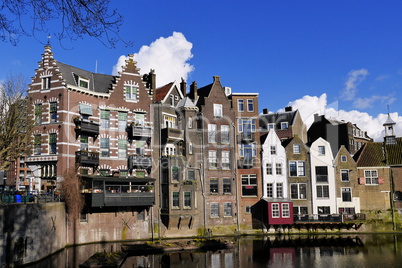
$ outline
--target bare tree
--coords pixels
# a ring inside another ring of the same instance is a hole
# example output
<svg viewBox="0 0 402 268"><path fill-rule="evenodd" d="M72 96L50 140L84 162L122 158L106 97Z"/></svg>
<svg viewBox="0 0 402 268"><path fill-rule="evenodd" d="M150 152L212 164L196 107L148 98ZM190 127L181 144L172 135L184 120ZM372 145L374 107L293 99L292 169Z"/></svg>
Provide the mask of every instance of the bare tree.
<svg viewBox="0 0 402 268"><path fill-rule="evenodd" d="M75 169L71 167L71 169L65 171L63 175L63 179L60 183L60 189L62 197L66 205L67 212L69 215L69 219L73 221L77 220L79 215L82 210L84 206L84 199L81 193L82 185L81 181Z"/></svg>
<svg viewBox="0 0 402 268"><path fill-rule="evenodd" d="M7 167L19 157L23 155L30 150L31 134L33 123L27 116L27 99L26 95L27 87L27 80L22 74L16 75L11 74L5 78L7 79L0 81L0 169L7 169Z"/></svg>
<svg viewBox="0 0 402 268"><path fill-rule="evenodd" d="M56 26L59 30L51 34L57 37L60 41L64 39L74 40L88 36L96 38L108 47L114 47L119 40L124 42L118 33L122 23L122 16L115 10L109 10L109 6L110 0L17 0L0 0L0 39L11 43L15 46L21 36L35 36L36 32L49 33L48 25ZM25 25L27 20L30 21ZM126 46L129 43L125 42Z"/></svg>

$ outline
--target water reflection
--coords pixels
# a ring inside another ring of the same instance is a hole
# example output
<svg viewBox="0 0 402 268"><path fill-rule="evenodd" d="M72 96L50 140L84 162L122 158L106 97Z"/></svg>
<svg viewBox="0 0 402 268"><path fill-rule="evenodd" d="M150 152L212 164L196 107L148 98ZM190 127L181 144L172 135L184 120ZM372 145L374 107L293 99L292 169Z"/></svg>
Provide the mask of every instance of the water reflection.
<svg viewBox="0 0 402 268"><path fill-rule="evenodd" d="M234 248L222 250L205 252L185 251L162 254L136 256L135 251L129 254L122 267L189 267L193 268L204 267L245 267L250 268L257 267L280 268L287 267L291 268L302 267L337 267L341 268L374 267L401 267L402 259L402 235L392 235L388 234L378 235L336 236L277 236L255 237L243 237L234 241ZM103 251L109 252L119 250L122 244L96 244L67 249L32 267L77 267L96 252Z"/></svg>

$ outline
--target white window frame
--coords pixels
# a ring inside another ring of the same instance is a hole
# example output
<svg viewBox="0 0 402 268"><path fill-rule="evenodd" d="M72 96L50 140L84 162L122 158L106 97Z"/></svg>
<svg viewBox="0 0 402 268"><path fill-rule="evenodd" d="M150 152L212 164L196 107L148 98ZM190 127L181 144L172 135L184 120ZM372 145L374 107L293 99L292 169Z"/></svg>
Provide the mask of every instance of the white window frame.
<svg viewBox="0 0 402 268"><path fill-rule="evenodd" d="M342 202L352 202L352 188L350 187L341 187L341 194ZM344 196L343 195L344 193L348 193L350 196L350 200L344 200Z"/></svg>
<svg viewBox="0 0 402 268"><path fill-rule="evenodd" d="M292 200L306 200L307 198L307 183L291 183L290 186L290 196ZM292 189L293 189L296 188L297 192L297 196L295 199L292 195ZM300 193L302 192L301 187L304 186L304 193ZM304 194L306 196L301 196Z"/></svg>
<svg viewBox="0 0 402 268"><path fill-rule="evenodd" d="M321 155L325 155L326 151L325 153L325 146L319 145L318 148L318 154Z"/></svg>
<svg viewBox="0 0 402 268"><path fill-rule="evenodd" d="M293 144L293 153L296 154L300 154L301 152L301 148L300 144Z"/></svg>
<svg viewBox="0 0 402 268"><path fill-rule="evenodd" d="M281 124L281 130L289 129L288 128L288 122L281 122L280 126Z"/></svg>
<svg viewBox="0 0 402 268"><path fill-rule="evenodd" d="M317 199L329 199L330 197L329 185L316 185Z"/></svg>
<svg viewBox="0 0 402 268"><path fill-rule="evenodd" d="M223 108L222 104L218 104L214 103L213 105L214 113L214 117L222 117L223 115Z"/></svg>
<svg viewBox="0 0 402 268"><path fill-rule="evenodd" d="M186 209L191 209L192 207L192 196L191 191L183 191L183 208ZM188 194L189 194L189 197L185 195ZM189 202L189 204L186 204L186 202Z"/></svg>
<svg viewBox="0 0 402 268"><path fill-rule="evenodd" d="M227 217L231 217L233 216L232 207L232 203L230 202L224 202L223 205L223 211L224 215L222 216Z"/></svg>
<svg viewBox="0 0 402 268"><path fill-rule="evenodd" d="M254 112L254 100L252 99L247 99L247 111L250 112ZM252 107L252 109L250 109L250 104Z"/></svg>
<svg viewBox="0 0 402 268"><path fill-rule="evenodd" d="M290 208L289 203L281 203L282 213L282 218L289 218L290 216Z"/></svg>
<svg viewBox="0 0 402 268"><path fill-rule="evenodd" d="M238 99L237 103L238 105L238 111L240 112L244 112L244 99Z"/></svg>
<svg viewBox="0 0 402 268"><path fill-rule="evenodd" d="M78 80L78 86L81 88L89 89L89 80L85 78L81 77L79 77ZM86 86L82 86L81 83L81 82L86 83Z"/></svg>
<svg viewBox="0 0 402 268"><path fill-rule="evenodd" d="M280 218L280 208L279 203L271 203L271 214L272 218Z"/></svg>
<svg viewBox="0 0 402 268"><path fill-rule="evenodd" d="M341 169L340 172L340 180L343 182L349 182L350 180L350 171L347 169ZM347 180L344 180L343 178L343 174L347 174Z"/></svg>
<svg viewBox="0 0 402 268"><path fill-rule="evenodd" d="M364 174L365 182L366 185L378 185L379 183L378 171L376 170L364 170Z"/></svg>
<svg viewBox="0 0 402 268"><path fill-rule="evenodd" d="M218 164L217 151L215 150L209 150L208 153L208 159L209 165L209 169L216 169L218 168Z"/></svg>
<svg viewBox="0 0 402 268"><path fill-rule="evenodd" d="M222 169L229 170L230 170L231 166L230 168L230 151L228 151L224 150L223 152L222 150L221 157L221 163Z"/></svg>
<svg viewBox="0 0 402 268"><path fill-rule="evenodd" d="M217 143L217 125L215 124L208 124L208 143Z"/></svg>
<svg viewBox="0 0 402 268"><path fill-rule="evenodd" d="M210 218L219 218L219 203L217 202L211 202L210 205Z"/></svg>

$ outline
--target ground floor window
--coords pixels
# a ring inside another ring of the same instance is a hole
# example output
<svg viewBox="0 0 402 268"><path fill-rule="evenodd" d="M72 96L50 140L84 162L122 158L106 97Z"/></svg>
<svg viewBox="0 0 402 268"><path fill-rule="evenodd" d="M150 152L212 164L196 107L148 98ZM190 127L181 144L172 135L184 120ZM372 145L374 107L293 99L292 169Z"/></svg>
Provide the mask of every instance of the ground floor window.
<svg viewBox="0 0 402 268"><path fill-rule="evenodd" d="M355 208L353 207L345 207L343 208L339 208L339 214L347 214L352 215L356 214L355 212Z"/></svg>
<svg viewBox="0 0 402 268"><path fill-rule="evenodd" d="M330 214L330 207L328 206L319 206L318 209L318 214Z"/></svg>
<svg viewBox="0 0 402 268"><path fill-rule="evenodd" d="M219 203L212 202L214 203L210 203L210 217L213 218L219 217Z"/></svg>
<svg viewBox="0 0 402 268"><path fill-rule="evenodd" d="M293 214L296 215L307 215L308 213L308 208L304 206L294 206L293 209Z"/></svg>

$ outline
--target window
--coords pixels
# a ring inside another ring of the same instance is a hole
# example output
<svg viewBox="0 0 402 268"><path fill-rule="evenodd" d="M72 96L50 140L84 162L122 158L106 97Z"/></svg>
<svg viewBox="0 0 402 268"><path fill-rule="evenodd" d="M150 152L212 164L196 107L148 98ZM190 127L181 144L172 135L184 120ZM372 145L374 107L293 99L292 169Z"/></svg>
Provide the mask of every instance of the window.
<svg viewBox="0 0 402 268"><path fill-rule="evenodd" d="M219 217L219 203L213 202L214 203L210 203L210 217L213 218Z"/></svg>
<svg viewBox="0 0 402 268"><path fill-rule="evenodd" d="M296 215L308 215L308 209L307 207L299 206L293 206L293 214Z"/></svg>
<svg viewBox="0 0 402 268"><path fill-rule="evenodd" d="M191 143L189 143L189 154L193 154L193 144Z"/></svg>
<svg viewBox="0 0 402 268"><path fill-rule="evenodd" d="M229 144L230 140L229 139L229 126L227 125L221 125L221 143L224 144Z"/></svg>
<svg viewBox="0 0 402 268"><path fill-rule="evenodd" d="M42 104L35 104L34 108L35 120L35 124L39 125L40 124L42 123Z"/></svg>
<svg viewBox="0 0 402 268"><path fill-rule="evenodd" d="M173 108L175 106L174 99L174 95L171 94L170 97L170 104Z"/></svg>
<svg viewBox="0 0 402 268"><path fill-rule="evenodd" d="M269 123L268 126L268 131L272 129L273 131L275 128L275 123Z"/></svg>
<svg viewBox="0 0 402 268"><path fill-rule="evenodd" d="M135 154L138 156L144 156L145 148L145 141L143 140L136 140L135 143L136 148L135 149Z"/></svg>
<svg viewBox="0 0 402 268"><path fill-rule="evenodd" d="M272 217L275 218L279 218L279 204L277 203L273 203L271 204L272 212Z"/></svg>
<svg viewBox="0 0 402 268"><path fill-rule="evenodd" d="M282 164L280 163L276 163L276 174L278 175L282 175Z"/></svg>
<svg viewBox="0 0 402 268"><path fill-rule="evenodd" d="M353 207L345 207L343 208L339 208L339 214L346 214L353 215L357 214L355 212L355 208Z"/></svg>
<svg viewBox="0 0 402 268"><path fill-rule="evenodd" d="M223 202L223 207L224 217L231 217L232 215L232 203L226 202L224 204Z"/></svg>
<svg viewBox="0 0 402 268"><path fill-rule="evenodd" d="M368 184L374 185L379 184L378 175L377 170L366 170L364 171L365 179L365 183Z"/></svg>
<svg viewBox="0 0 402 268"><path fill-rule="evenodd" d="M80 137L80 150L83 151L88 151L89 149L89 137L86 135L81 134Z"/></svg>
<svg viewBox="0 0 402 268"><path fill-rule="evenodd" d="M223 116L222 105L223 104L215 104L213 105L214 109L214 116L217 117L221 117Z"/></svg>
<svg viewBox="0 0 402 268"><path fill-rule="evenodd" d="M125 131L126 130L127 122L127 114L128 116L127 112L118 112L118 126L119 130Z"/></svg>
<svg viewBox="0 0 402 268"><path fill-rule="evenodd" d="M252 207L250 206L246 206L245 209L245 213L249 214L252 213Z"/></svg>
<svg viewBox="0 0 402 268"><path fill-rule="evenodd" d="M57 122L57 102L51 102L49 107L49 116L50 122L55 123L53 122Z"/></svg>
<svg viewBox="0 0 402 268"><path fill-rule="evenodd" d="M273 198L273 184L271 183L267 183L267 197L269 198Z"/></svg>
<svg viewBox="0 0 402 268"><path fill-rule="evenodd" d="M305 162L303 161L289 161L289 170L290 176L296 176L300 177L301 176L305 176Z"/></svg>
<svg viewBox="0 0 402 268"><path fill-rule="evenodd" d="M241 144L239 150L239 154L240 156L245 158L246 159L251 159L257 155L257 147L256 143L252 143L250 144Z"/></svg>
<svg viewBox="0 0 402 268"><path fill-rule="evenodd" d="M209 168L212 169L217 169L218 165L217 167L217 151L213 150L209 150L208 155L209 153Z"/></svg>
<svg viewBox="0 0 402 268"><path fill-rule="evenodd" d="M223 193L226 194L231 194L231 178L223 178Z"/></svg>
<svg viewBox="0 0 402 268"><path fill-rule="evenodd" d="M315 167L316 175L316 182L328 182L328 167L326 166L317 166Z"/></svg>
<svg viewBox="0 0 402 268"><path fill-rule="evenodd" d="M180 173L179 171L180 171L178 166L175 165L171 167L171 173L173 182L174 181L179 181L179 177Z"/></svg>
<svg viewBox="0 0 402 268"><path fill-rule="evenodd" d="M125 139L119 139L118 142L118 157L121 158L127 158L127 140Z"/></svg>
<svg viewBox="0 0 402 268"><path fill-rule="evenodd" d="M267 163L266 166L266 174L268 175L272 175L273 174L272 171L272 164L271 163Z"/></svg>
<svg viewBox="0 0 402 268"><path fill-rule="evenodd" d="M348 161L347 160L347 156L346 155L342 155L341 157L341 161L344 162Z"/></svg>
<svg viewBox="0 0 402 268"><path fill-rule="evenodd" d="M101 117L100 121L102 129L103 128L109 128L110 126L110 111L106 110L101 110L100 113L101 113Z"/></svg>
<svg viewBox="0 0 402 268"><path fill-rule="evenodd" d="M329 186L327 185L318 185L316 186L317 192L317 198L329 198Z"/></svg>
<svg viewBox="0 0 402 268"><path fill-rule="evenodd" d="M179 208L180 204L179 192L172 192L172 207L175 208Z"/></svg>
<svg viewBox="0 0 402 268"><path fill-rule="evenodd" d="M51 77L46 77L42 78L42 89L50 89L51 87Z"/></svg>
<svg viewBox="0 0 402 268"><path fill-rule="evenodd" d="M125 92L126 100L137 100L138 96L137 97L138 89L138 88L134 86L130 85L125 85Z"/></svg>
<svg viewBox="0 0 402 268"><path fill-rule="evenodd" d="M230 169L230 151L222 151L222 169Z"/></svg>
<svg viewBox="0 0 402 268"><path fill-rule="evenodd" d="M288 129L288 122L281 122L281 129L283 130Z"/></svg>
<svg viewBox="0 0 402 268"><path fill-rule="evenodd" d="M289 218L290 216L290 208L288 203L283 203L281 204L282 206L282 218Z"/></svg>
<svg viewBox="0 0 402 268"><path fill-rule="evenodd" d="M188 128L193 128L193 120L191 116L188 120Z"/></svg>
<svg viewBox="0 0 402 268"><path fill-rule="evenodd" d="M185 191L184 194L184 208L191 208L191 192L189 191Z"/></svg>
<svg viewBox="0 0 402 268"><path fill-rule="evenodd" d="M276 186L276 192L277 196L275 197L279 198L283 198L283 184L281 183L277 183Z"/></svg>
<svg viewBox="0 0 402 268"><path fill-rule="evenodd" d="M307 185L304 183L293 183L295 184L290 184L291 190L291 199L307 199Z"/></svg>
<svg viewBox="0 0 402 268"><path fill-rule="evenodd" d="M351 188L347 187L349 188L341 188L342 197L342 201L345 202L351 202L352 200L352 195Z"/></svg>
<svg viewBox="0 0 402 268"><path fill-rule="evenodd" d="M318 146L318 154L321 155L325 155L325 146Z"/></svg>
<svg viewBox="0 0 402 268"><path fill-rule="evenodd" d="M78 83L79 87L88 89L89 87L89 80L80 77L79 80L79 81Z"/></svg>
<svg viewBox="0 0 402 268"><path fill-rule="evenodd" d="M330 214L330 207L328 206L319 206L318 209L318 214Z"/></svg>
<svg viewBox="0 0 402 268"><path fill-rule="evenodd" d="M248 112L253 112L254 110L254 103L253 99L247 99L247 106Z"/></svg>
<svg viewBox="0 0 402 268"><path fill-rule="evenodd" d="M271 145L270 147L270 151L271 155L276 155L276 146L275 145Z"/></svg>
<svg viewBox="0 0 402 268"><path fill-rule="evenodd" d="M242 183L242 196L257 196L257 175L255 174L247 174L245 175L241 175Z"/></svg>
<svg viewBox="0 0 402 268"><path fill-rule="evenodd" d="M109 157L110 155L110 149L109 138L101 138L100 141L100 147L101 155L99 156L104 157Z"/></svg>
<svg viewBox="0 0 402 268"><path fill-rule="evenodd" d="M216 137L217 135L217 126L214 124L208 124L208 142L211 143L216 143L217 141Z"/></svg>
<svg viewBox="0 0 402 268"><path fill-rule="evenodd" d="M135 126L138 127L144 127L145 116L144 114L136 113L135 116Z"/></svg>
<svg viewBox="0 0 402 268"><path fill-rule="evenodd" d="M294 144L293 147L293 153L296 154L300 154L300 144Z"/></svg>
<svg viewBox="0 0 402 268"><path fill-rule="evenodd" d="M242 137L247 137L248 134L251 138L251 133L256 131L256 119L246 118L244 119L238 119L238 130L240 133L241 131L244 136Z"/></svg>
<svg viewBox="0 0 402 268"><path fill-rule="evenodd" d="M119 170L119 176L122 177L127 177L128 175L128 170Z"/></svg>
<svg viewBox="0 0 402 268"><path fill-rule="evenodd" d="M243 99L239 99L238 102L238 111L240 112L244 112L244 100Z"/></svg>
<svg viewBox="0 0 402 268"><path fill-rule="evenodd" d="M188 175L187 179L190 180L194 181L195 179L195 171L193 169L189 169L188 171Z"/></svg>
<svg viewBox="0 0 402 268"><path fill-rule="evenodd" d="M56 133L52 133L50 134L49 135L49 154L56 154L57 152L57 135Z"/></svg>
<svg viewBox="0 0 402 268"><path fill-rule="evenodd" d="M211 178L210 181L210 194L218 194L219 192L218 179L216 178Z"/></svg>
<svg viewBox="0 0 402 268"><path fill-rule="evenodd" d="M34 155L40 155L41 153L41 135L39 134L34 136Z"/></svg>
<svg viewBox="0 0 402 268"><path fill-rule="evenodd" d="M344 182L348 182L349 180L349 170L340 170L341 176L341 181Z"/></svg>

